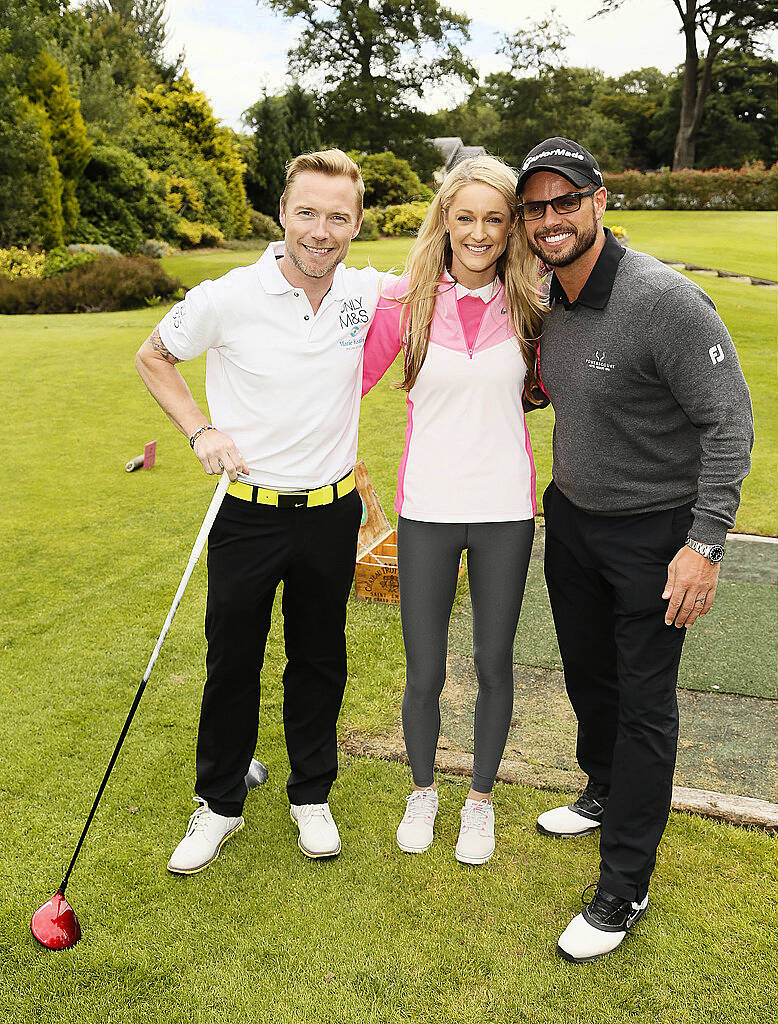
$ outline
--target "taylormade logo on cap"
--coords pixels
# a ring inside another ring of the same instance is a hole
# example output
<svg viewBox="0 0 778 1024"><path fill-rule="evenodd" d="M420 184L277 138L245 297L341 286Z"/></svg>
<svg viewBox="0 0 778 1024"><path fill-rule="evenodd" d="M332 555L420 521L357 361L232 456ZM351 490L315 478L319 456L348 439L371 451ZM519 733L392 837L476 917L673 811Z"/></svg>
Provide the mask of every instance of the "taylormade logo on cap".
<svg viewBox="0 0 778 1024"><path fill-rule="evenodd" d="M551 150L545 150L527 158L522 166L522 170L526 170L530 166L538 160L554 156L564 156L574 158L584 162L587 158L581 153L559 148Z"/></svg>

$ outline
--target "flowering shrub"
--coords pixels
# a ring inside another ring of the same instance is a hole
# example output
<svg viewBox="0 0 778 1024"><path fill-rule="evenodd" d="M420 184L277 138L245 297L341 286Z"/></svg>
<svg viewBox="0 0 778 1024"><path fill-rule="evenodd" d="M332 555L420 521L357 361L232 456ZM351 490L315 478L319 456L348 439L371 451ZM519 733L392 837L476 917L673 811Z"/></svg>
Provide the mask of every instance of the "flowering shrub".
<svg viewBox="0 0 778 1024"><path fill-rule="evenodd" d="M45 260L45 254L33 252L24 247L11 247L7 249L0 249L0 277L13 278L41 278Z"/></svg>
<svg viewBox="0 0 778 1024"><path fill-rule="evenodd" d="M629 236L627 231L625 227L621 225L609 225L610 230L616 239L627 239Z"/></svg>
<svg viewBox="0 0 778 1024"><path fill-rule="evenodd" d="M376 211L379 227L383 234L393 236L412 235L417 233L428 211L430 203L426 201L417 201L409 203L388 206L381 210Z"/></svg>
<svg viewBox="0 0 778 1024"><path fill-rule="evenodd" d="M23 246L0 250L0 277L13 279L24 278L48 278L93 260L96 256L90 252L71 252L63 247L52 249L48 253L32 251Z"/></svg>
<svg viewBox="0 0 778 1024"><path fill-rule="evenodd" d="M628 171L618 174L604 174L604 180L610 194L610 207L616 209L724 210L775 210L778 206L778 163L767 169L760 163L746 165L739 170L719 169L704 171L693 170L648 172Z"/></svg>

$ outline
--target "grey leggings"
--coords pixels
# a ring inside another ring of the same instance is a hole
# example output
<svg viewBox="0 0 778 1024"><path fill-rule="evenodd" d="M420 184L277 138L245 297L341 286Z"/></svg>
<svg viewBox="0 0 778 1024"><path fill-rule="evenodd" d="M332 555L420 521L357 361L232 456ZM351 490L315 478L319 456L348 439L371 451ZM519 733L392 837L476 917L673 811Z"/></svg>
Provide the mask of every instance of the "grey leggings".
<svg viewBox="0 0 778 1024"><path fill-rule="evenodd" d="M534 534L534 520L470 524L449 524L418 522L400 517L398 527L398 555L401 613L407 668L402 713L405 742L415 785L426 786L433 784L434 761L440 726L439 699L445 680L448 632L461 552L467 549L469 583L473 613L474 658L478 684L474 728L474 765L472 788L477 792L490 793L506 742L513 709L513 648Z"/></svg>

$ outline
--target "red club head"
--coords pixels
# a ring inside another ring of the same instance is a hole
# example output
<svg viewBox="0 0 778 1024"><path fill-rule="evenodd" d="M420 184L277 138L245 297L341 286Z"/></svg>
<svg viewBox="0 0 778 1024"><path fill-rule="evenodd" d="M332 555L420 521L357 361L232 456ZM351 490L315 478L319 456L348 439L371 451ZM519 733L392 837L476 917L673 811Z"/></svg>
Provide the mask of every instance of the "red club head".
<svg viewBox="0 0 778 1024"><path fill-rule="evenodd" d="M36 940L45 947L52 950L60 950L72 948L81 939L81 929L75 913L62 892L58 892L33 914L31 921L31 931Z"/></svg>

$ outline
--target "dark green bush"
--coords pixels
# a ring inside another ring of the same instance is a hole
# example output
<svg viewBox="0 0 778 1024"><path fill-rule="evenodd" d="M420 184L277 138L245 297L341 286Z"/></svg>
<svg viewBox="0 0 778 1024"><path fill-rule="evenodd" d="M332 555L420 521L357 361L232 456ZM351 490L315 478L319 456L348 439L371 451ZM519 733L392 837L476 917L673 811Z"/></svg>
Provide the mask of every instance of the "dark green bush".
<svg viewBox="0 0 778 1024"><path fill-rule="evenodd" d="M78 198L82 215L74 236L85 242L106 242L123 252L136 252L148 237L174 238L176 217L164 202L160 185L153 180L145 163L131 153L111 143L97 141L93 147L90 159L78 187Z"/></svg>
<svg viewBox="0 0 778 1024"><path fill-rule="evenodd" d="M45 260L41 277L48 278L91 262L98 257L95 253L88 251L73 252L63 247L58 247L45 254Z"/></svg>
<svg viewBox="0 0 778 1024"><path fill-rule="evenodd" d="M181 284L166 273L156 260L142 256L116 258L100 257L87 264L45 279L25 278L10 279L0 278L0 314L95 312L122 310L152 305L175 296L181 290Z"/></svg>

